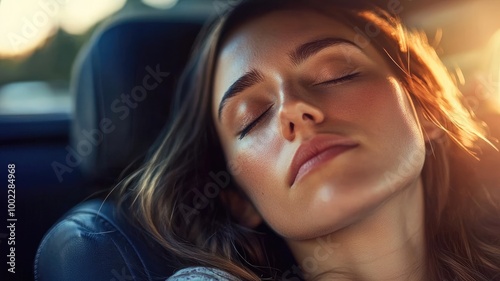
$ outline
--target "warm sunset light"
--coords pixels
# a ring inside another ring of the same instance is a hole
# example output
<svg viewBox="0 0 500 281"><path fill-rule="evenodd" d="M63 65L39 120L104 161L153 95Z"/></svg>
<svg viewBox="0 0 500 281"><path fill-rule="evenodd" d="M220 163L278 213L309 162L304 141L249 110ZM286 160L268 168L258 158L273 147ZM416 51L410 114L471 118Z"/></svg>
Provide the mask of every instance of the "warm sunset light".
<svg viewBox="0 0 500 281"><path fill-rule="evenodd" d="M95 0L2 0L0 3L0 57L23 56L28 54L43 44L47 38L53 34L60 27L69 33L76 34L83 33L99 21L120 9L124 6L126 0L109 0L105 1Z"/></svg>
<svg viewBox="0 0 500 281"><path fill-rule="evenodd" d="M494 93L493 101L494 100L497 109L500 111L500 30L498 30L492 38L490 43L489 50L491 57L490 63L488 71L489 71L489 79L491 83L489 90Z"/></svg>
<svg viewBox="0 0 500 281"><path fill-rule="evenodd" d="M66 0L67 3L60 16L60 25L66 32L74 34L79 34L84 32L94 25L97 22L103 19L122 8L125 4L127 0L105 0L107 1L99 0Z"/></svg>
<svg viewBox="0 0 500 281"><path fill-rule="evenodd" d="M43 43L43 41L53 33L56 29L59 11L52 8L56 13L52 12L51 7L42 5L48 2L35 0L2 0L0 4L0 56L19 56L30 52ZM39 3L43 4L40 6Z"/></svg>

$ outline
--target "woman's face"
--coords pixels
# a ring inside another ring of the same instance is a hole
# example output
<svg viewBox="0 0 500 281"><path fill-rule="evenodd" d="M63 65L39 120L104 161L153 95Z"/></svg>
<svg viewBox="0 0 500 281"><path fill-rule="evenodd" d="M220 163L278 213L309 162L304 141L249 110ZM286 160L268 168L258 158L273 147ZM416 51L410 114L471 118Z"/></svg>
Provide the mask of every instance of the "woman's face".
<svg viewBox="0 0 500 281"><path fill-rule="evenodd" d="M232 32L222 46L216 68L212 109L213 119L227 160L238 172L232 175L267 223L279 234L288 239L306 239L324 235L361 220L394 195L418 181L424 160L425 149L422 131L406 94L384 58L371 45L360 47L355 44L356 32L331 18L311 10L290 10L272 12L244 24Z"/></svg>

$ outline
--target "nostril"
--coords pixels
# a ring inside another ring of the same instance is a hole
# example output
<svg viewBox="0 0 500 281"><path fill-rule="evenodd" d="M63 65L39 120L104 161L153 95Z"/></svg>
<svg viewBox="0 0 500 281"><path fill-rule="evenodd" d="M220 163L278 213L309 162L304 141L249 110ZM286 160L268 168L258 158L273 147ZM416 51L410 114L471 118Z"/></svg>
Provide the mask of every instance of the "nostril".
<svg viewBox="0 0 500 281"><path fill-rule="evenodd" d="M314 118L311 114L307 113L304 113L302 119L303 117L304 122L306 120L313 120Z"/></svg>
<svg viewBox="0 0 500 281"><path fill-rule="evenodd" d="M290 128L290 132L293 132L294 130L294 124L292 123L291 122L289 126Z"/></svg>

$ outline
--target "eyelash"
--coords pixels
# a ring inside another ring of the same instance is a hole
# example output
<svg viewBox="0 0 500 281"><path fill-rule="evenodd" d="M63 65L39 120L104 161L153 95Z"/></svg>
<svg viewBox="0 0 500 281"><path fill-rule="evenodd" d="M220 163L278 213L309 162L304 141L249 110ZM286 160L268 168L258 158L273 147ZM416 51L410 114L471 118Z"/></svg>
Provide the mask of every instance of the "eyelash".
<svg viewBox="0 0 500 281"><path fill-rule="evenodd" d="M356 72L344 76L323 82L321 82L314 85L325 85L338 84L349 81L357 77L361 74L360 72Z"/></svg>
<svg viewBox="0 0 500 281"><path fill-rule="evenodd" d="M267 115L272 107L271 105L268 109L267 109L259 116L252 122L241 130L238 134L239 135L238 138L240 140L244 138L258 123L262 119Z"/></svg>
<svg viewBox="0 0 500 281"><path fill-rule="evenodd" d="M272 106L266 110L252 122L241 130L238 134L238 139L240 140L244 138L266 115L272 107ZM355 78L360 75L360 71L355 73L349 74L338 78L323 82L322 82L315 85L325 85L338 84L349 81Z"/></svg>

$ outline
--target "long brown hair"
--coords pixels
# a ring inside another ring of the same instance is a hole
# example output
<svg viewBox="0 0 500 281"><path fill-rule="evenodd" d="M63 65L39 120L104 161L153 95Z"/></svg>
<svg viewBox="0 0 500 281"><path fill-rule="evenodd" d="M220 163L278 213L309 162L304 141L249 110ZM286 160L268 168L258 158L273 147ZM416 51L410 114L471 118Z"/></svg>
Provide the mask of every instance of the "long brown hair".
<svg viewBox="0 0 500 281"><path fill-rule="evenodd" d="M239 192L231 180L232 166L226 162L213 126L210 108L214 70L221 42L231 29L257 15L285 7L307 7L334 17L338 21L359 31L357 39L374 45L383 57L389 62L415 107L444 132L443 137L428 144L428 151L422 173L425 196L425 227L427 260L425 269L432 280L459 280L463 281L500 280L500 209L487 191L472 174L478 140L487 142L482 125L464 105L463 97L452 78L422 34L406 30L393 12L375 6L369 1L348 1L340 0L318 1L251 0L240 3L217 17L200 39L179 85L172 119L140 168L120 183L119 202L125 202L134 222L168 251L176 256L183 266L197 265L219 268L245 280L259 280L264 277L277 278L272 257L277 253L266 252L263 234L237 224L222 203L221 195L227 192Z"/></svg>

